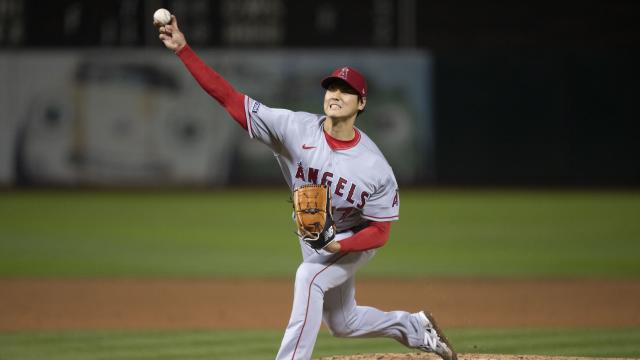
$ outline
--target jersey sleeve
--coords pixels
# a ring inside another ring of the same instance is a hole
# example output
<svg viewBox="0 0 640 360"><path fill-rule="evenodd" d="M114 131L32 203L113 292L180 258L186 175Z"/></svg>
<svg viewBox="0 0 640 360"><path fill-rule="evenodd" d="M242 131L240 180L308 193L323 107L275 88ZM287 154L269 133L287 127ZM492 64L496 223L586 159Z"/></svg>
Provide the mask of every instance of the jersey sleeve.
<svg viewBox="0 0 640 360"><path fill-rule="evenodd" d="M197 82L209 95L217 100L227 111L238 124L246 130L247 126L246 114L243 107L245 95L239 92L217 72L205 64L199 56L187 44L181 50L176 53Z"/></svg>
<svg viewBox="0 0 640 360"><path fill-rule="evenodd" d="M391 223L389 222L383 222L371 221L368 226L350 237L340 241L341 249L342 252L347 252L364 251L381 247L386 243L389 238Z"/></svg>
<svg viewBox="0 0 640 360"><path fill-rule="evenodd" d="M294 138L299 133L298 122L294 118L296 113L290 110L284 109L271 108L247 96L245 98L245 109L249 136L265 144L275 152L280 152L287 138Z"/></svg>
<svg viewBox="0 0 640 360"><path fill-rule="evenodd" d="M362 217L368 220L382 222L398 220L399 218L399 211L400 205L398 185L389 167L390 174L381 180L381 183L374 193L370 195L363 208Z"/></svg>

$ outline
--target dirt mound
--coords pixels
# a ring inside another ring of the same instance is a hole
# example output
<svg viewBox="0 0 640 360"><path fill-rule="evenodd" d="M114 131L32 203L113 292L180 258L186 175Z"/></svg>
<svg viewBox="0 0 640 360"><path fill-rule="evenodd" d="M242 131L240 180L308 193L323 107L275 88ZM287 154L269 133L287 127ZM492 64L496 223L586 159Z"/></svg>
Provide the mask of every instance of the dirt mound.
<svg viewBox="0 0 640 360"><path fill-rule="evenodd" d="M410 353L390 354L370 354L343 356L334 356L321 358L316 360L417 360L439 360L440 358L432 354L422 353ZM459 354L458 359L461 360L586 360L592 358L576 357L543 356L535 355L505 355L483 354ZM614 360L621 360L621 358L617 358ZM603 357L598 359L606 360Z"/></svg>

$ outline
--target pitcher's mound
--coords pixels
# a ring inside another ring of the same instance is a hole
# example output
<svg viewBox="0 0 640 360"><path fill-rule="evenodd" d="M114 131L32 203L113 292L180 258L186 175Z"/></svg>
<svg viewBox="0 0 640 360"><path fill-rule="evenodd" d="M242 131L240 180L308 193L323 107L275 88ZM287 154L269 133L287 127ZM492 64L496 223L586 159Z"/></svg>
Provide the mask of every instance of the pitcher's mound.
<svg viewBox="0 0 640 360"><path fill-rule="evenodd" d="M386 354L367 354L359 355L337 356L325 357L317 360L415 360L439 360L440 358L434 354L422 353L415 353L393 354L390 353ZM587 360L592 358L578 357L543 356L537 355L503 355L481 354L458 354L458 359L461 360ZM620 358L616 358L615 360L621 360ZM600 359L606 360L603 358L597 358ZM610 360L614 360L612 357Z"/></svg>

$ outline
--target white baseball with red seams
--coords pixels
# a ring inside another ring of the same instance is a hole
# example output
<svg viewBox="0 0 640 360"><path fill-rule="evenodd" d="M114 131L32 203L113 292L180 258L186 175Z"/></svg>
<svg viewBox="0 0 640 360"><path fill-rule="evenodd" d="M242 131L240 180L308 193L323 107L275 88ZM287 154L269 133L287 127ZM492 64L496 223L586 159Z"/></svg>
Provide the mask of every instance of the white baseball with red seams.
<svg viewBox="0 0 640 360"><path fill-rule="evenodd" d="M161 25L166 25L170 23L171 21L171 15L170 13L167 9L161 8L155 11L153 15L153 19L158 23Z"/></svg>
<svg viewBox="0 0 640 360"><path fill-rule="evenodd" d="M368 136L356 128L356 137L347 148L334 149L329 145L323 127L325 116L268 107L246 96L245 107L249 135L268 146L274 153L287 183L292 190L304 184L326 184L330 188L339 240L352 235L349 230L365 224L369 221L388 221L397 220L399 216L398 186L391 168L378 148ZM424 327L418 316L404 311L385 312L374 308L357 305L355 299L355 273L375 255L376 249L363 251L333 254L323 251L317 252L300 241L304 262L297 268L292 313L276 359L310 359L320 326L323 320L333 335L343 337L367 337L378 336L391 337L410 347L421 346L424 341Z"/></svg>

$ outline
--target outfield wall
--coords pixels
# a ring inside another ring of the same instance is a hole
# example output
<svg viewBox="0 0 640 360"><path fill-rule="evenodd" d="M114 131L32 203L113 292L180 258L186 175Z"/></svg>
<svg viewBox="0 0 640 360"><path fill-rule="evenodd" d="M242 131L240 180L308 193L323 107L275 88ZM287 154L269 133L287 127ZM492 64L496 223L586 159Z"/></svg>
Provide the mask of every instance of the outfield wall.
<svg viewBox="0 0 640 360"><path fill-rule="evenodd" d="M31 51L0 54L2 93L0 104L2 108L0 158L0 184L121 185L223 185L233 183L282 183L278 168L267 148L249 139L218 104L201 90L177 58L167 51L115 50L100 49L89 51ZM367 110L357 125L374 138L392 164L399 180L405 184L427 180L431 174L433 154L431 100L431 58L427 53L416 51L387 52L383 51L362 51L355 53L344 51L209 51L199 51L205 61L216 69L241 91L269 106L316 113L322 111L323 91L318 82L337 65L350 64L368 75L370 93Z"/></svg>
<svg viewBox="0 0 640 360"><path fill-rule="evenodd" d="M208 50L200 52L206 60L234 83L238 88L270 106L318 112L323 94L318 82L334 65L350 63L368 74L371 90L367 110L357 122L383 150L402 185L579 185L636 186L640 184L637 90L639 50L629 49L468 49L464 50L413 51L369 50L340 51L320 50L254 51ZM232 184L282 184L281 176L270 153L263 146L248 140L223 110L202 91L171 52L95 48L90 50L0 52L0 184L192 185L213 186Z"/></svg>

